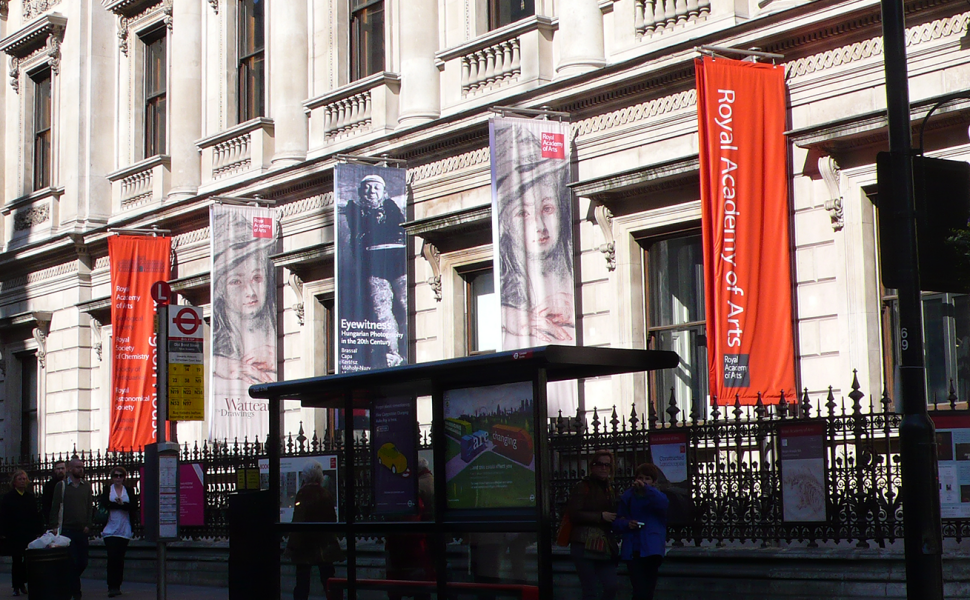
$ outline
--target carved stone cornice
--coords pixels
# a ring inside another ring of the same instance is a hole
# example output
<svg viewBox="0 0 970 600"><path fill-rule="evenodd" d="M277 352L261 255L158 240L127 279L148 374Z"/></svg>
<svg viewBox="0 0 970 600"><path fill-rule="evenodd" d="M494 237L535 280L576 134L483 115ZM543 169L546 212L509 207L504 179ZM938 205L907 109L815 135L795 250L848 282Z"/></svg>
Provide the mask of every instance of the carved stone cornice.
<svg viewBox="0 0 970 600"><path fill-rule="evenodd" d="M219 0L208 0L209 3L215 13L218 14L219 10Z"/></svg>
<svg viewBox="0 0 970 600"><path fill-rule="evenodd" d="M34 206L18 211L14 213L14 230L19 231L28 230L34 227L50 220L50 204L44 204L42 205Z"/></svg>
<svg viewBox="0 0 970 600"><path fill-rule="evenodd" d="M19 77L22 65L41 57L40 62L46 62L54 75L59 74L60 60L61 56L60 49L67 21L66 17L56 13L51 13L39 18L0 41L0 52L10 55L10 83L15 92L19 92Z"/></svg>
<svg viewBox="0 0 970 600"><path fill-rule="evenodd" d="M92 333L92 346L96 352L99 362L103 360L102 323L93 316L89 315L90 319L90 326Z"/></svg>
<svg viewBox="0 0 970 600"><path fill-rule="evenodd" d="M48 10L54 6L60 3L61 0L23 0L23 20L31 19L31 18Z"/></svg>
<svg viewBox="0 0 970 600"><path fill-rule="evenodd" d="M830 156L823 156L818 159L818 167L824 181L828 190L828 197L824 203L824 208L829 214L833 231L837 232L842 230L844 226L844 205L840 182L841 171L839 166L835 159Z"/></svg>
<svg viewBox="0 0 970 600"><path fill-rule="evenodd" d="M608 271L615 271L616 267L616 261L615 240L612 227L613 221L613 215L607 206L598 203L593 206L593 220L599 227L604 237L605 243L599 246L600 252L604 254L607 264Z"/></svg>
<svg viewBox="0 0 970 600"><path fill-rule="evenodd" d="M119 47L123 54L128 55L129 26L134 22L147 17L153 13L160 12L165 13L164 21L171 30L172 0L114 0L105 4L105 8L117 16L118 20L117 26L118 30L117 36L119 41Z"/></svg>
<svg viewBox="0 0 970 600"><path fill-rule="evenodd" d="M298 301L293 305L293 309L298 319L300 326L304 326L305 311L305 307L303 295L303 282L297 274L291 273L288 279L288 285L296 297Z"/></svg>

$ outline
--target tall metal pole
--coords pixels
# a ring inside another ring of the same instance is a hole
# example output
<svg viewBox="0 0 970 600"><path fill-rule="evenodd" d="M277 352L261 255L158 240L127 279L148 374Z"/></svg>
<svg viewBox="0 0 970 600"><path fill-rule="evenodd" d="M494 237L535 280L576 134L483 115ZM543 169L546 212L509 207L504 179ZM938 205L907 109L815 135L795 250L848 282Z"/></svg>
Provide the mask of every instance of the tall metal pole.
<svg viewBox="0 0 970 600"><path fill-rule="evenodd" d="M895 257L900 283L898 291L901 359L899 375L904 417L900 426L900 441L907 597L911 599L943 600L942 543L936 440L934 425L927 414L923 335L922 309L918 263L917 238L911 148L911 133L903 0L882 0L882 12L891 171L892 206L885 206L894 216L894 239L881 241L898 247Z"/></svg>
<svg viewBox="0 0 970 600"><path fill-rule="evenodd" d="M157 353L156 370L156 441L160 450L166 441L166 423L168 411L168 332L169 306L165 304L156 304L156 349ZM159 538L156 542L157 557L156 562L156 600L167 600L167 542ZM154 517L160 519L160 507L159 514Z"/></svg>

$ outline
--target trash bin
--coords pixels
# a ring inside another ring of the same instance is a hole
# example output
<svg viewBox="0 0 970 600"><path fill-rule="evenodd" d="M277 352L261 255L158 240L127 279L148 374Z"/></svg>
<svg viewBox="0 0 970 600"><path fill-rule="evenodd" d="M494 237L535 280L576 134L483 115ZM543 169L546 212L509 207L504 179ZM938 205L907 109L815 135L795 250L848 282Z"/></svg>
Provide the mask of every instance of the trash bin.
<svg viewBox="0 0 970 600"><path fill-rule="evenodd" d="M70 600L72 596L71 583L72 561L69 547L54 547L56 548L27 549L25 554L27 570L28 600Z"/></svg>

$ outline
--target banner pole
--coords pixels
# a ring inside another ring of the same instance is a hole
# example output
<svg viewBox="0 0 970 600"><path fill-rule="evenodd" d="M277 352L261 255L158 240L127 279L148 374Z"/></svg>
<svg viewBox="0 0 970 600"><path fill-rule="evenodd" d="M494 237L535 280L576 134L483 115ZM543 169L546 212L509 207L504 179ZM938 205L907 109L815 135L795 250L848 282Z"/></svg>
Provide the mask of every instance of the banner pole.
<svg viewBox="0 0 970 600"><path fill-rule="evenodd" d="M168 403L168 337L169 305L156 303L156 320L155 318L157 352L156 373L156 440L158 448L162 448L166 438L166 423ZM157 555L156 592L157 600L167 600L167 582L166 578L167 560L167 543L159 537L156 544Z"/></svg>
<svg viewBox="0 0 970 600"><path fill-rule="evenodd" d="M894 239L881 242L896 244L900 249L896 256L900 283L898 291L901 359L899 369L904 417L899 428L902 474L902 490L907 597L911 599L941 600L943 596L941 521L936 439L934 425L927 412L922 312L916 231L910 113L903 0L881 0L882 12L892 189L898 191L882 205L893 213L895 224Z"/></svg>

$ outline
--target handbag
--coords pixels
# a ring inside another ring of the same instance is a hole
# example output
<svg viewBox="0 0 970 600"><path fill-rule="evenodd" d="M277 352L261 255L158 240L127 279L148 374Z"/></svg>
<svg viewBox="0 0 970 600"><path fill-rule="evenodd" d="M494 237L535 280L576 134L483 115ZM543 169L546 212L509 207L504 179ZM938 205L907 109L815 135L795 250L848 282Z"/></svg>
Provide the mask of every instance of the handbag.
<svg viewBox="0 0 970 600"><path fill-rule="evenodd" d="M598 527L586 527L584 535L584 553L586 558L603 560L610 559L618 555L618 548L615 541L609 533Z"/></svg>
<svg viewBox="0 0 970 600"><path fill-rule="evenodd" d="M100 505L95 512L93 516L93 523L102 526L107 524L109 519L109 513L108 509Z"/></svg>
<svg viewBox="0 0 970 600"><path fill-rule="evenodd" d="M572 529L572 523L568 512L564 512L557 531L556 542L557 546L565 547L569 546Z"/></svg>

